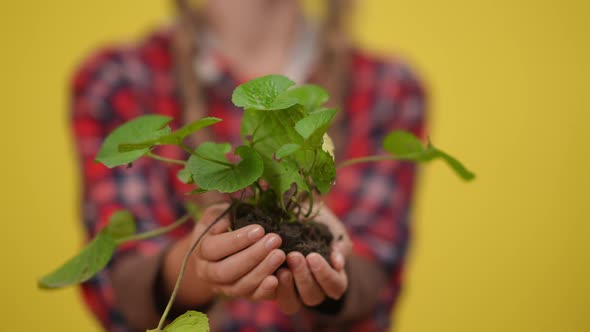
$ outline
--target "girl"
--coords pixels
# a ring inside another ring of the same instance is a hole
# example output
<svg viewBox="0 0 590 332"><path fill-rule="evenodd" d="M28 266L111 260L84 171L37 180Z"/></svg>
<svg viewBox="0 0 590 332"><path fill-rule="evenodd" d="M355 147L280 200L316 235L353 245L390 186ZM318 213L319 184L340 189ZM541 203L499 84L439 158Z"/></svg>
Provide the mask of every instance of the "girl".
<svg viewBox="0 0 590 332"><path fill-rule="evenodd" d="M423 91L413 74L400 62L380 59L353 47L346 37L343 25L350 6L346 1L327 0L324 20L320 25L305 18L299 0L215 0L196 6L184 0L177 0L178 18L173 27L156 32L136 45L104 50L89 58L75 75L73 82L72 122L82 169L84 188L82 209L88 236L92 237L103 227L114 209L127 208L136 216L140 232L169 224L183 214L186 187L176 179L177 167L142 159L129 168L107 169L93 161L103 139L116 126L139 115L151 113L174 116L173 128L207 115L223 118L224 122L197 136L192 146L204 140L239 142L240 111L230 104L231 92L240 82L271 73L284 74L299 83L314 82L330 90L332 105L341 109L330 133L336 145L336 160L377 153L384 134L393 129L403 129L421 135L424 113ZM414 167L406 163L385 162L378 164L346 168L339 171L337 184L326 198L319 219L346 236L334 246L330 264L318 254L285 253L280 250L281 238L275 234L265 234L260 226L254 225L228 232L229 220L224 220L210 231L193 254L173 310L176 315L188 309L197 309L208 313L212 331L383 331L389 328L391 310L400 288L400 275L407 246L409 208L414 185ZM108 331L138 331L155 327L172 289L184 254L192 240L224 209L216 195L199 197L201 206L208 206L198 224L159 238L130 245L121 249L107 269L83 285L84 298ZM158 153L176 159L185 157L183 152L163 146Z"/></svg>

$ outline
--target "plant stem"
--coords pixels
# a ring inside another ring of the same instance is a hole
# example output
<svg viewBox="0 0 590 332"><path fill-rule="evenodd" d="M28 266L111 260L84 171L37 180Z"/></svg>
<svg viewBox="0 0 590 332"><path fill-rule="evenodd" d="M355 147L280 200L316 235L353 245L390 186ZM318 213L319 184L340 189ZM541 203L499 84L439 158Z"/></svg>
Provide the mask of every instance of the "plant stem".
<svg viewBox="0 0 590 332"><path fill-rule="evenodd" d="M303 216L306 218L309 218L313 210L314 202L314 197L313 192L312 190L309 194L309 204L307 213Z"/></svg>
<svg viewBox="0 0 590 332"><path fill-rule="evenodd" d="M231 163L213 159L207 157L200 154L195 151L194 151L184 144L182 142L179 146L188 153L204 160L221 165L232 168L236 167L235 166L235 165Z"/></svg>
<svg viewBox="0 0 590 332"><path fill-rule="evenodd" d="M162 315L156 330L161 330L171 309L173 303L175 299L185 272L186 267L189 259L192 253L200 241L208 231L235 207L236 203L234 202L225 210L203 231L192 245L188 251L185 255L180 269L179 275L177 279L172 293L168 303Z"/></svg>
<svg viewBox="0 0 590 332"><path fill-rule="evenodd" d="M171 163L171 164L186 165L187 163L185 161L174 159L167 158L153 153L150 151L148 151L148 152L146 155L151 158L164 162Z"/></svg>
<svg viewBox="0 0 590 332"><path fill-rule="evenodd" d="M397 159L393 156L383 155L379 156L369 156L351 159L343 162L338 165L337 168L338 169L352 165L360 163L374 162L379 161L389 160L393 160Z"/></svg>
<svg viewBox="0 0 590 332"><path fill-rule="evenodd" d="M167 226L163 227L150 231L133 235L119 239L115 243L120 244L126 242L142 240L158 236L171 231L175 229L190 219L190 214L186 214L171 224Z"/></svg>

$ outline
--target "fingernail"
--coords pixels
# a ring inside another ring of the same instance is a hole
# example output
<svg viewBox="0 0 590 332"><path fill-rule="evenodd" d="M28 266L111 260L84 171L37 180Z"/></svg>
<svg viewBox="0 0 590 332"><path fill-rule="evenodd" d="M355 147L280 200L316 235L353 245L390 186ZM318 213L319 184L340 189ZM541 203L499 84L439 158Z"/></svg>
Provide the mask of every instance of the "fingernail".
<svg viewBox="0 0 590 332"><path fill-rule="evenodd" d="M289 255L288 258L288 265L292 268L294 269L300 266L301 262L301 260L298 256L294 255Z"/></svg>
<svg viewBox="0 0 590 332"><path fill-rule="evenodd" d="M274 252L270 258L270 261L271 265L278 265L282 263L283 259L283 255L279 252Z"/></svg>
<svg viewBox="0 0 590 332"><path fill-rule="evenodd" d="M275 236L269 236L265 243L265 245L266 249L271 250L277 247L278 247L279 240L278 236L274 235Z"/></svg>
<svg viewBox="0 0 590 332"><path fill-rule="evenodd" d="M255 227L255 228L249 231L248 234L248 238L251 240L256 240L260 238L262 236L263 232L263 228L261 227Z"/></svg>
<svg viewBox="0 0 590 332"><path fill-rule="evenodd" d="M342 254L340 253L336 253L334 256L334 264L336 268L340 269L344 267L344 258Z"/></svg>
<svg viewBox="0 0 590 332"><path fill-rule="evenodd" d="M321 264L321 257L318 257L318 255L309 255L307 258L309 266L313 271L317 271L320 268Z"/></svg>

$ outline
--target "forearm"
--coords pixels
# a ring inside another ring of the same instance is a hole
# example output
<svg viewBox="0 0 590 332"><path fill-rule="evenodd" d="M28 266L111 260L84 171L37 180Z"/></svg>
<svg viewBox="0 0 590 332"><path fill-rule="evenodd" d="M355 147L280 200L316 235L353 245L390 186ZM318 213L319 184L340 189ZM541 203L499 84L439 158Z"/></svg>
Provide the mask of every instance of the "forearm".
<svg viewBox="0 0 590 332"><path fill-rule="evenodd" d="M162 257L165 252L160 253L152 256L146 256L136 253L128 254L118 258L111 271L112 286L114 290L117 308L124 316L129 326L137 330L143 330L156 327L160 316L155 300L154 291L154 285L161 265Z"/></svg>
<svg viewBox="0 0 590 332"><path fill-rule="evenodd" d="M118 308L124 315L130 326L138 330L143 330L157 326L164 307L174 288L183 259L191 244L191 237L187 236L155 255L147 256L136 253L126 255L119 258L112 269L111 277ZM182 283L174 303L173 313L201 307L210 302L213 297L212 293L194 279L194 269L189 260Z"/></svg>
<svg viewBox="0 0 590 332"><path fill-rule="evenodd" d="M183 278L176 296L175 303L175 308L200 308L206 305L212 301L215 295L212 291L210 286L203 281L197 278L193 259L188 259ZM184 259L194 240L192 236L187 236L173 244L166 253L162 262L161 273L162 290L167 297L172 294Z"/></svg>

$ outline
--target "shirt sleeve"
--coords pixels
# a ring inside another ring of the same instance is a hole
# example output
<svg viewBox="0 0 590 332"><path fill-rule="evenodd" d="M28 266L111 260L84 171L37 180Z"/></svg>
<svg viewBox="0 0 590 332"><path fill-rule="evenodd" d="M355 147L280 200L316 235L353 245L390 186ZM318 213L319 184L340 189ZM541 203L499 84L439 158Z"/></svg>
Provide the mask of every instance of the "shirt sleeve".
<svg viewBox="0 0 590 332"><path fill-rule="evenodd" d="M94 161L96 155L104 139L114 128L135 117L150 112L141 101L146 98L146 92L141 88L144 83L139 64L133 62L135 58L126 58L125 53L106 50L87 60L74 76L71 88L71 123L78 159L81 188L81 196L80 209L87 240L91 239L106 225L111 214L120 209L128 209L136 218L138 232L143 232L172 223L183 211L183 205L172 199L170 171L167 166L158 164L144 158L134 162L132 166L109 169L103 165ZM82 285L83 298L106 330L127 330L126 318L118 307L117 293L114 288L112 274L113 267L126 258L133 255L142 257L146 261L145 270L136 265L137 279L149 284L156 273L157 256L174 238L178 238L183 231L179 231L152 239L125 244L119 247L112 260L106 268L90 280Z"/></svg>
<svg viewBox="0 0 590 332"><path fill-rule="evenodd" d="M351 331L379 331L386 330L390 324L391 312L401 286L401 274L408 246L411 204L415 186L416 166L408 162L383 161L376 163L357 164L339 170L336 186L341 186L330 198L330 204L346 226L351 236L355 255L378 266L386 275L386 283L377 293L377 305L371 317L359 322ZM383 138L391 131L397 129L411 132L419 137L423 136L426 102L423 88L412 72L401 63L361 63L356 65L357 75L356 86L350 100L351 110L347 118L349 139L346 159L376 154L385 154L381 146Z"/></svg>

